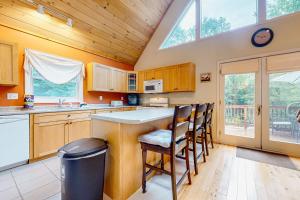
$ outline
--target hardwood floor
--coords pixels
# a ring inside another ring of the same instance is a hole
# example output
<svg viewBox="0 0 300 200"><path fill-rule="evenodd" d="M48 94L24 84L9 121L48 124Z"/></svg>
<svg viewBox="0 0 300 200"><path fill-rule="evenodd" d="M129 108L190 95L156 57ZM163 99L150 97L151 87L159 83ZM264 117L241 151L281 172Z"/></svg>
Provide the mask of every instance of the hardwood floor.
<svg viewBox="0 0 300 200"><path fill-rule="evenodd" d="M280 199L285 200L295 200L300 198L300 158L290 158L298 170L294 170L254 161L236 157L236 147L221 145L216 145L214 149L210 149L210 156L207 156L207 163L199 162L199 173L196 177L192 172L192 185L188 185L186 180L179 191L178 200L274 200ZM129 200L151 200L172 199L171 192L171 181L169 176L163 175L157 175L147 182L147 193L143 194L141 189L129 198ZM176 169L179 177L182 172L181 168L185 163L177 160ZM191 165L193 171L192 159L190 159Z"/></svg>
<svg viewBox="0 0 300 200"><path fill-rule="evenodd" d="M262 199L299 199L300 193L300 171L285 168L236 157L236 148L234 147L221 145L216 145L215 149L210 149L211 155L207 157L207 163L199 163L199 176L192 176L192 186L184 185L179 195L179 199L183 200L198 199L216 199L241 200L245 199L249 200ZM296 158L291 158L294 164L300 169L300 159Z"/></svg>

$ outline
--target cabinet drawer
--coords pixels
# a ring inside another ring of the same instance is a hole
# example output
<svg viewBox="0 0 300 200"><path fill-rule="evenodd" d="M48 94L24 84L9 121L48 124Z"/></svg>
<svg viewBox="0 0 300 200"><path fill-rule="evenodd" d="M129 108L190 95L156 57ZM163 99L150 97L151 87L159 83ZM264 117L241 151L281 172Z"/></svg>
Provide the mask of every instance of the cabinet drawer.
<svg viewBox="0 0 300 200"><path fill-rule="evenodd" d="M43 123L59 121L71 120L78 119L89 118L91 114L91 111L76 111L74 112L59 112L51 113L35 114L34 117L34 122L35 124L39 123Z"/></svg>
<svg viewBox="0 0 300 200"><path fill-rule="evenodd" d="M96 115L97 113L112 112L121 112L124 110L121 108L111 108L109 109L100 109L96 110Z"/></svg>

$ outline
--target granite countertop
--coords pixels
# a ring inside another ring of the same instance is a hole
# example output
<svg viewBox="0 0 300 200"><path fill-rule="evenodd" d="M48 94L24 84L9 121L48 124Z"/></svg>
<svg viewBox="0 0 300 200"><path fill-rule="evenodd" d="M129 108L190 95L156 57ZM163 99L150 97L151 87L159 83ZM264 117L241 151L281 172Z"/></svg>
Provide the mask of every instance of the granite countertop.
<svg viewBox="0 0 300 200"><path fill-rule="evenodd" d="M127 105L116 107L111 106L108 104L88 104L88 105L81 107L78 106L80 105L75 105L71 106L67 105L59 106L36 106L32 109L26 109L21 106L14 106L0 107L0 115L10 115L29 114L45 113L56 112L62 112L87 110L106 109L110 109L128 107L134 107L132 106L127 106Z"/></svg>
<svg viewBox="0 0 300 200"><path fill-rule="evenodd" d="M91 115L92 119L97 120L101 120L114 122L128 124L140 124L144 123L158 120L168 118L173 116L174 112L174 108L149 108L147 109L140 109L133 111L122 112L104 113L95 114Z"/></svg>

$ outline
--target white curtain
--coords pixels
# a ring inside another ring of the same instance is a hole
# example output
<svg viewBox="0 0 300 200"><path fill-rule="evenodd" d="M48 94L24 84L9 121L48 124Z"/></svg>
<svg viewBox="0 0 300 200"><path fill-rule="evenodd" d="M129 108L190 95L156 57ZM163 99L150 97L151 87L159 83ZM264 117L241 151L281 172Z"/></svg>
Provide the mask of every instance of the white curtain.
<svg viewBox="0 0 300 200"><path fill-rule="evenodd" d="M63 84L68 82L77 77L80 77L81 83L85 76L85 71L83 62L73 60L45 53L30 49L25 49L24 69L26 74L25 75L25 90L26 94L33 94L33 89L32 70L33 68L39 72L45 79L53 83L58 84ZM78 98L83 99L82 94L83 89L80 83L79 93L80 97Z"/></svg>

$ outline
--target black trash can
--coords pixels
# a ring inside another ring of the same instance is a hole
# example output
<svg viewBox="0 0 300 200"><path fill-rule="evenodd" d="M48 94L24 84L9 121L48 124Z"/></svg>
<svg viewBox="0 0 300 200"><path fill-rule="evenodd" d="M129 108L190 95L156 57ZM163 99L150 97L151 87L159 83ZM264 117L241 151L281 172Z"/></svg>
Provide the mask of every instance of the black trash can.
<svg viewBox="0 0 300 200"><path fill-rule="evenodd" d="M62 200L102 200L103 198L104 177L105 167L105 160L106 152L108 147L106 141L100 139L94 138L87 138L85 139L81 139L68 144L59 149L59 154L58 154L61 159L61 194Z"/></svg>

